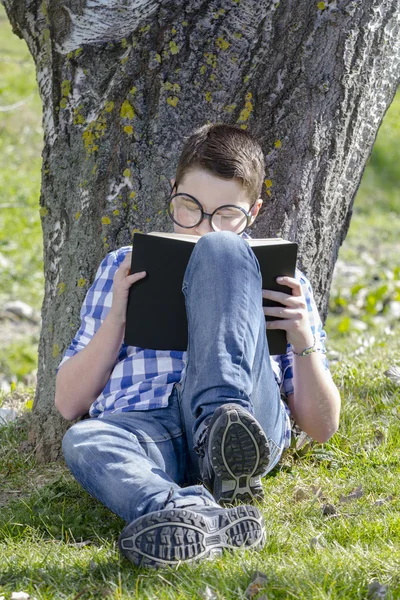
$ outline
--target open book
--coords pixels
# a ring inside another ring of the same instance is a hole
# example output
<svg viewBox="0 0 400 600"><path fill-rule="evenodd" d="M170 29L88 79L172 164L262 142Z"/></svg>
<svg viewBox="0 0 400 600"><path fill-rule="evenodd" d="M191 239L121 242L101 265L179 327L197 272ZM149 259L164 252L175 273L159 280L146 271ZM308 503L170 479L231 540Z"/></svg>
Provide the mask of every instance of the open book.
<svg viewBox="0 0 400 600"><path fill-rule="evenodd" d="M185 271L195 244L201 237L191 235L170 233L153 232L149 234L135 233L133 237L131 270L131 274L143 271L147 271L147 276L132 285L129 292L124 344L143 348L159 350L173 350L186 351L188 342L188 327L184 295L182 291L182 285ZM262 279L262 288L291 294L291 288L280 285L275 281L278 276L287 276L294 277L297 254L297 244L278 238L266 238L262 239L244 239L252 248L260 264ZM266 330L270 354L285 354L287 346L285 330ZM264 306L281 306L277 302L263 299ZM268 316L267 320L275 320Z"/></svg>

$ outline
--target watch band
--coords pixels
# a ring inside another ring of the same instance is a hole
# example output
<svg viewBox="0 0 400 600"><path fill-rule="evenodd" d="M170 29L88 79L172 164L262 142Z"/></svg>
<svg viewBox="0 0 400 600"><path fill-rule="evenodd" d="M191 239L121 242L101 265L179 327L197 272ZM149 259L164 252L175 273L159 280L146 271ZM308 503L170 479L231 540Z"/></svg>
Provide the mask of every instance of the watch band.
<svg viewBox="0 0 400 600"><path fill-rule="evenodd" d="M314 334L313 336L313 345L309 347L304 349L301 353L296 353L292 348L293 354L295 354L297 356L305 356L312 353L317 351L316 344L316 338Z"/></svg>

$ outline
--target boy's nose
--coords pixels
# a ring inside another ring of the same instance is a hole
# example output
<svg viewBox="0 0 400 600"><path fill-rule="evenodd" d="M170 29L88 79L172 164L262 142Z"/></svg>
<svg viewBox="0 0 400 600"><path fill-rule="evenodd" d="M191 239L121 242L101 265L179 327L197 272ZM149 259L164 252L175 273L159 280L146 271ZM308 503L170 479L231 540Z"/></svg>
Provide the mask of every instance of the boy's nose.
<svg viewBox="0 0 400 600"><path fill-rule="evenodd" d="M206 217L202 220L202 221L196 228L196 235L197 235L201 236L206 234L207 233L214 231L211 226L210 220Z"/></svg>

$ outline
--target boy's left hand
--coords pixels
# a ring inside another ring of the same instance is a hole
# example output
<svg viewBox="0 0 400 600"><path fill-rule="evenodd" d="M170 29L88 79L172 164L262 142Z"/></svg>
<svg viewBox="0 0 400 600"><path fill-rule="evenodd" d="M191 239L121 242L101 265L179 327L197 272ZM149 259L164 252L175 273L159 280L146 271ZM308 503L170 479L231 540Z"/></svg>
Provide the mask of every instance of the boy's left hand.
<svg viewBox="0 0 400 600"><path fill-rule="evenodd" d="M292 295L287 294L270 290L262 290L262 297L267 299L277 301L285 306L279 307L263 307L264 314L268 316L279 317L279 319L274 321L266 321L266 329L282 329L287 331L287 340L292 346L295 352L301 352L306 348L312 346L313 342L313 335L309 321L308 312L306 301L302 292L301 285L295 278L287 277L277 277L277 283L293 288Z"/></svg>

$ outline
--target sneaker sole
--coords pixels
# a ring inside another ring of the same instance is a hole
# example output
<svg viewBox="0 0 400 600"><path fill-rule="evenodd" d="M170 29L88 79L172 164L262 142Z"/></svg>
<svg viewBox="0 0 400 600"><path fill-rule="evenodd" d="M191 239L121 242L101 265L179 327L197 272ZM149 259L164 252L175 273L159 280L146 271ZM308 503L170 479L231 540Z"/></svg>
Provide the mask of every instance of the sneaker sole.
<svg viewBox="0 0 400 600"><path fill-rule="evenodd" d="M121 553L136 565L155 568L177 565L182 562L190 562L222 554L223 549L231 550L240 548L263 547L265 543L265 536L264 519L256 507L246 506L242 506L229 509L222 509L220 514L207 515L197 513L189 508L165 510L149 513L135 520L124 529L119 538L119 546Z"/></svg>
<svg viewBox="0 0 400 600"><path fill-rule="evenodd" d="M211 427L208 448L212 466L215 474L212 493L217 502L224 504L232 504L236 501L247 503L257 500L263 500L264 494L260 477L268 470L270 452L267 437L256 419L249 413L235 406L225 407L224 409Z"/></svg>

